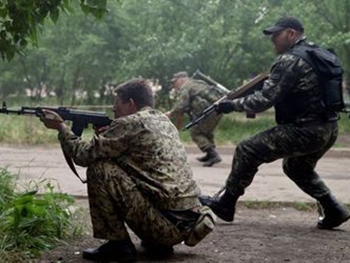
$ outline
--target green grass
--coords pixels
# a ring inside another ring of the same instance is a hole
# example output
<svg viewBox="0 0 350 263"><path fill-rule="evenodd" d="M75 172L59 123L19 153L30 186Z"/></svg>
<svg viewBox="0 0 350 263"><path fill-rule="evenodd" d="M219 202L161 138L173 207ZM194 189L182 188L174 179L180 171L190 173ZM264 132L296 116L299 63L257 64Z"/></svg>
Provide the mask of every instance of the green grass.
<svg viewBox="0 0 350 263"><path fill-rule="evenodd" d="M16 176L10 173L4 168L0 168L0 256L4 261L0 262L26 262L25 259L38 257L42 251L50 249L70 237L81 236L83 227L74 225L74 218L78 215L79 209L73 212L72 208L75 202L74 198L64 193L55 192L51 184L46 181L30 186L22 192L16 192ZM38 191L43 187L43 194L38 195Z"/></svg>
<svg viewBox="0 0 350 263"><path fill-rule="evenodd" d="M46 129L37 117L29 116L4 115L0 114L0 144L10 144L19 145L23 144L34 145L57 144L57 131ZM236 113L225 115L220 122L215 132L216 138L215 138L218 145L234 145L243 140L257 133L275 125L274 116L273 112L268 111L257 115L255 119L249 119L242 113ZM350 135L350 120L347 114L341 114L341 118L339 122L339 134L346 135ZM194 144L191 140L189 131L180 131L180 136L184 143L189 144ZM83 138L91 138L93 132L91 128L90 128L83 131ZM340 145L336 142L335 147L347 147L347 145ZM183 125L187 124L189 120L185 120Z"/></svg>
<svg viewBox="0 0 350 263"><path fill-rule="evenodd" d="M250 201L246 200L248 201L239 201L238 204L249 209L271 209L283 207L291 207L297 210L302 211L312 211L317 210L317 207L316 202L311 203L309 202L287 202L257 201Z"/></svg>
<svg viewBox="0 0 350 263"><path fill-rule="evenodd" d="M58 143L57 136L57 131L53 130L47 129L42 122L40 122L39 118L32 116L3 115L0 115L0 144L7 144L20 145L24 144L33 145L41 145ZM92 129L88 129L84 132L83 136L89 138L93 133Z"/></svg>
<svg viewBox="0 0 350 263"><path fill-rule="evenodd" d="M225 115L219 124L215 132L215 139L218 145L235 145L241 141L250 137L251 136L256 134L275 125L274 113L270 111L259 114L257 114L255 118L251 119L246 117L244 113L236 113ZM339 125L339 135L350 135L350 123L349 114L341 113L341 117L338 123ZM192 142L188 131L180 131L180 135L182 140L187 144L191 144ZM349 145L342 145L338 143L335 143L334 147L349 147ZM189 122L185 122L186 125Z"/></svg>

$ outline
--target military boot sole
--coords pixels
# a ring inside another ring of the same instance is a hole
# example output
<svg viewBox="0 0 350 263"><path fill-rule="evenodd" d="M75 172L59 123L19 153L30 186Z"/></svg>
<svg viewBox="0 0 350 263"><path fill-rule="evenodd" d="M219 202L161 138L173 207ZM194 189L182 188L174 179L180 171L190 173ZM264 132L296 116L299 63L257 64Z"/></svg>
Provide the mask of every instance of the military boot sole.
<svg viewBox="0 0 350 263"><path fill-rule="evenodd" d="M223 160L219 157L215 157L215 158L210 159L202 164L204 165L202 166L206 167L210 167L217 163L221 162Z"/></svg>
<svg viewBox="0 0 350 263"><path fill-rule="evenodd" d="M206 155L206 156L199 157L195 158L200 162L207 162L210 158L210 157Z"/></svg>

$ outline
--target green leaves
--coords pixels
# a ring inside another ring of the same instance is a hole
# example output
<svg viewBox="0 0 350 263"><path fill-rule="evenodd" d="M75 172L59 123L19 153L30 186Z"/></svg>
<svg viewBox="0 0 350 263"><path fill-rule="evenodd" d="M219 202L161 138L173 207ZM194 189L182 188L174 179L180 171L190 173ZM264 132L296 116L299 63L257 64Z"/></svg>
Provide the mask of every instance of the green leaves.
<svg viewBox="0 0 350 263"><path fill-rule="evenodd" d="M97 18L100 19L108 12L106 8L107 2L107 0L81 0L81 5L80 3L81 8L85 14L89 14L90 13Z"/></svg>
<svg viewBox="0 0 350 263"><path fill-rule="evenodd" d="M38 195L38 190L31 190L21 194L10 191L10 186L14 190L13 183L16 178L4 169L0 169L0 251L4 254L11 258L13 251L20 251L29 257L38 256L41 251L51 248L61 240L70 235L81 235L81 227L75 227L71 220L74 215L71 211L70 207L74 204L74 199L66 194L58 193L54 191L54 187L49 183L44 184L45 191L42 195ZM42 185L36 185L37 188ZM15 262L11 260L6 262Z"/></svg>
<svg viewBox="0 0 350 263"><path fill-rule="evenodd" d="M15 55L16 53L20 53L27 45L29 41L37 46L39 33L42 25L44 25L46 18L50 17L52 21L56 23L58 21L60 14L60 10L69 13L74 9L70 8L73 4L71 0L25 0L5 0L0 3L0 55L2 59L10 61ZM90 13L98 18L102 18L107 11L106 8L107 0L80 0L81 7L86 14Z"/></svg>

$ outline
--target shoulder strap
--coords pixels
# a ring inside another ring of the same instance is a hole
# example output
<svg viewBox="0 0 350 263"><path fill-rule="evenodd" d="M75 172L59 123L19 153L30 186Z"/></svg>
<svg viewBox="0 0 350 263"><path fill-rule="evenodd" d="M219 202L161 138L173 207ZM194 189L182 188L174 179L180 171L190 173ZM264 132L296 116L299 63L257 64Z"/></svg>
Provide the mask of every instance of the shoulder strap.
<svg viewBox="0 0 350 263"><path fill-rule="evenodd" d="M68 165L73 172L79 179L84 185L86 182L86 180L84 180L81 178L76 170L76 169L72 160L73 159L69 157L68 154L66 154L62 147L61 145L61 148L66 161Z"/></svg>

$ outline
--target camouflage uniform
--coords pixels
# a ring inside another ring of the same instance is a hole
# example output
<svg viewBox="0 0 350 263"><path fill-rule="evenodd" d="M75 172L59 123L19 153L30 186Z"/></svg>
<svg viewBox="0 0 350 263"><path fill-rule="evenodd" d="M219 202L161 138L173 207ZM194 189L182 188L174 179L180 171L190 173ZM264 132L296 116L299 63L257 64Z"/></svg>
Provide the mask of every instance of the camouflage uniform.
<svg viewBox="0 0 350 263"><path fill-rule="evenodd" d="M223 91L213 86L208 85L207 83L201 80L192 79L188 79L183 85L180 90L179 100L171 111L171 115L182 114L187 113L192 120L198 117L206 108L210 106L216 101L222 97L226 95ZM192 140L197 144L201 151L205 152L211 148L215 148L214 135L214 131L220 120L223 114L218 115L214 114L195 126L191 128L190 132Z"/></svg>
<svg viewBox="0 0 350 263"><path fill-rule="evenodd" d="M59 132L59 139L64 150L74 161L77 165L88 167L87 176L88 192L94 237L111 240L122 240L128 238L126 223L142 240L169 246L182 242L187 234L187 230L178 228L164 216L164 211L184 211L199 205L198 195L200 191L193 178L184 147L179 138L177 130L165 115L149 107L146 107L134 114L115 119L108 130L98 136L96 134L90 142L82 140L67 129Z"/></svg>
<svg viewBox="0 0 350 263"><path fill-rule="evenodd" d="M262 132L242 142L237 146L232 163L232 169L226 183L227 190L237 196L244 194L244 189L250 185L259 166L263 163L268 163L283 157L283 169L286 175L298 185L304 192L317 199L330 193L330 191L314 170L317 162L334 143L337 137L338 131L335 113L328 113L322 105L320 90L317 75L307 63L301 58L291 54L287 51L278 57L272 67L269 79L265 81L263 88L251 95L233 101L235 111L261 112L273 106L275 110L277 126ZM303 39L295 44L302 45L306 42Z"/></svg>

